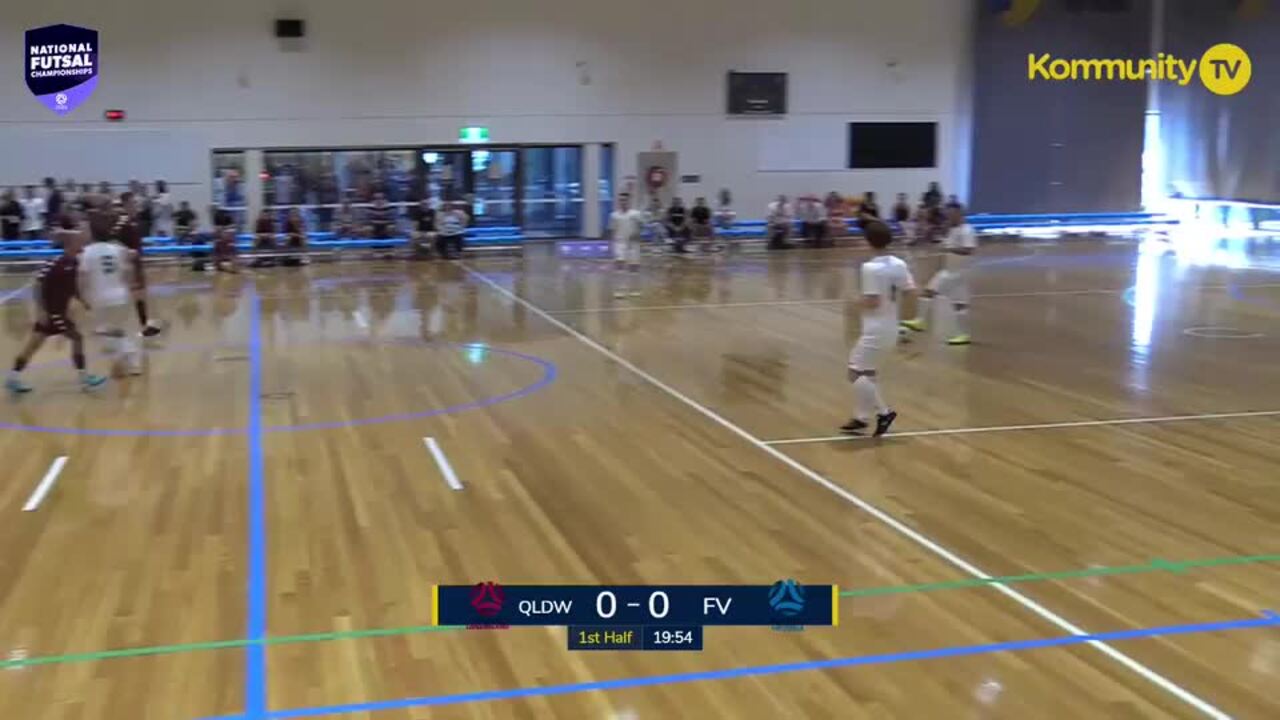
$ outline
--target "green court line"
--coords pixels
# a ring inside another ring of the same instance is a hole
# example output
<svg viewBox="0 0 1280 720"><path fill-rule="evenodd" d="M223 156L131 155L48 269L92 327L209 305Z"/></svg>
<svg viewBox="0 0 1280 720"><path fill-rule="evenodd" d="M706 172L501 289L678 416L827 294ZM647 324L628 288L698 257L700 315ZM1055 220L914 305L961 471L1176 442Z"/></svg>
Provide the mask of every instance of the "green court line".
<svg viewBox="0 0 1280 720"><path fill-rule="evenodd" d="M1182 561L1170 561L1158 559L1142 565L1094 567L1076 570L993 577L920 584L849 590L840 593L841 597L865 597L906 593L935 591L1043 581L1085 578L1090 577L1147 573L1164 571L1178 574L1190 569L1273 562L1280 562L1280 555L1252 555Z"/></svg>
<svg viewBox="0 0 1280 720"><path fill-rule="evenodd" d="M841 598L853 598L947 590L1104 576L1166 572L1178 574L1193 569L1280 562L1280 554L1270 554L1173 561L1159 559L1140 565L1095 567L1076 570L968 579L952 581L848 590L840 593ZM169 655L201 651L242 648L257 644L269 646L396 636L462 630L464 626L409 626L407 627L332 632L270 637L256 641L246 639L166 645L27 658L15 658L0 661L0 670L114 659Z"/></svg>

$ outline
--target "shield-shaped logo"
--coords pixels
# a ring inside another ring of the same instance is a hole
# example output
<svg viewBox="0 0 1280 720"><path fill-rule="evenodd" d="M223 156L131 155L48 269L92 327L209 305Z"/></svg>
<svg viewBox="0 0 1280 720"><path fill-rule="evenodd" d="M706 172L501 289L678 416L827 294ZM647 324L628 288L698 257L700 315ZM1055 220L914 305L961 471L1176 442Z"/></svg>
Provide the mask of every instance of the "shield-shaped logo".
<svg viewBox="0 0 1280 720"><path fill-rule="evenodd" d="M25 55L23 65L27 85L37 99L59 115L67 114L84 102L92 93L96 86L100 69L99 60L99 35L96 30L64 24L57 24L29 30L25 34Z"/></svg>

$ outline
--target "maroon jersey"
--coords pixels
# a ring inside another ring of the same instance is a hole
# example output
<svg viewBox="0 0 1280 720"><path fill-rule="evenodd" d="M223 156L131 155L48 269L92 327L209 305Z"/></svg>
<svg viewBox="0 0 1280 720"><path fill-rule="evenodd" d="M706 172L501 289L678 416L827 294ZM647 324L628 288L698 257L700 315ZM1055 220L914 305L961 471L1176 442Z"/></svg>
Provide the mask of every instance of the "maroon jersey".
<svg viewBox="0 0 1280 720"><path fill-rule="evenodd" d="M61 316L66 315L71 300L78 296L78 263L75 256L62 255L48 262L37 272L36 279L39 284L41 301L46 312L51 316Z"/></svg>
<svg viewBox="0 0 1280 720"><path fill-rule="evenodd" d="M304 244L305 234L302 222L291 219L287 219L285 225L285 232L287 236L287 242L290 247L300 247Z"/></svg>
<svg viewBox="0 0 1280 720"><path fill-rule="evenodd" d="M134 289L145 289L146 283L142 260L143 235L141 225L134 219L122 213L118 219L113 230L114 239L121 244L134 251Z"/></svg>
<svg viewBox="0 0 1280 720"><path fill-rule="evenodd" d="M140 253L142 248L142 237L141 226L133 219L123 215L118 220L114 229L114 236L116 241L124 245L130 249Z"/></svg>
<svg viewBox="0 0 1280 720"><path fill-rule="evenodd" d="M214 249L215 257L222 259L229 258L235 254L236 246L235 248L236 237L235 233L230 231L224 231L218 233L217 237L214 243Z"/></svg>

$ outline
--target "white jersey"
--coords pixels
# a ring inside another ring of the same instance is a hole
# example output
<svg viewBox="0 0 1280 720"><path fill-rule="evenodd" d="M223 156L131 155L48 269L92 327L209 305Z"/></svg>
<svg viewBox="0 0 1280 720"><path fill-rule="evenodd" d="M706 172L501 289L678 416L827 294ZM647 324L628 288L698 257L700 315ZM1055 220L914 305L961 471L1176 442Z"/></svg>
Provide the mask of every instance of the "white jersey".
<svg viewBox="0 0 1280 720"><path fill-rule="evenodd" d="M613 241L636 241L640 239L646 222L645 214L635 209L625 210L617 210L612 213L610 219L610 228Z"/></svg>
<svg viewBox="0 0 1280 720"><path fill-rule="evenodd" d="M154 227L159 233L167 236L173 234L173 205L169 195L167 193L163 193L152 199L152 204L154 223Z"/></svg>
<svg viewBox="0 0 1280 720"><path fill-rule="evenodd" d="M468 216L464 211L453 209L438 214L437 223L437 230L440 235L448 237L459 236L464 234L468 223Z"/></svg>
<svg viewBox="0 0 1280 720"><path fill-rule="evenodd" d="M125 277L126 273L131 271L132 266L129 249L114 242L94 242L85 247L79 261L83 293L93 307L103 307L127 304L132 298Z"/></svg>
<svg viewBox="0 0 1280 720"><path fill-rule="evenodd" d="M23 229L28 232L39 232L43 227L45 222L46 206L45 198L37 197L20 200L25 214L23 225Z"/></svg>
<svg viewBox="0 0 1280 720"><path fill-rule="evenodd" d="M966 223L949 229L943 241L944 248L948 250L959 249L967 249L971 251L977 248L977 238L973 227ZM944 269L954 272L962 272L968 270L972 262L972 256L948 252L945 258Z"/></svg>
<svg viewBox="0 0 1280 720"><path fill-rule="evenodd" d="M862 335L895 335L900 321L899 312L899 304L902 293L906 291L914 291L917 287L906 263L898 257L887 255L878 255L867 261L861 266L861 294L866 295L874 295L880 298L879 307L872 309L864 309L862 313Z"/></svg>

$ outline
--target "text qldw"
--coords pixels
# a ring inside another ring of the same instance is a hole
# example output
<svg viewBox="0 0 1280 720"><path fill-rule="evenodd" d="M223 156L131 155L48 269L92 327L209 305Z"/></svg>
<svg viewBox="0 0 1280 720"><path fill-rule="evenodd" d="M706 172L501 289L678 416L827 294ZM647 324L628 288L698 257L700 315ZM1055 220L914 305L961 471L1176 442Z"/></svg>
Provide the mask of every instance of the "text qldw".
<svg viewBox="0 0 1280 720"><path fill-rule="evenodd" d="M517 609L520 614L526 617L545 615L568 615L571 611L573 601L569 600L521 600L518 604Z"/></svg>

